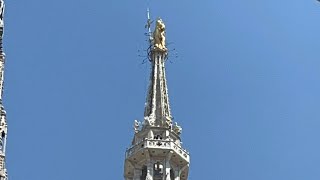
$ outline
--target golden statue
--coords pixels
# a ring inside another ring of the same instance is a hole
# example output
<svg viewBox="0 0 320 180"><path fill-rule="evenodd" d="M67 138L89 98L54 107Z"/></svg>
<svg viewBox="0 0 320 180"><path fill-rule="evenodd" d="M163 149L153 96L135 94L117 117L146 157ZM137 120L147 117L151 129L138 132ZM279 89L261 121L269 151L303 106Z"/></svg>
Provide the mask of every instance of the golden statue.
<svg viewBox="0 0 320 180"><path fill-rule="evenodd" d="M156 22L156 26L155 29L153 33L153 41L154 49L162 50L165 51L167 50L165 42L165 25L162 20L162 19L159 18Z"/></svg>

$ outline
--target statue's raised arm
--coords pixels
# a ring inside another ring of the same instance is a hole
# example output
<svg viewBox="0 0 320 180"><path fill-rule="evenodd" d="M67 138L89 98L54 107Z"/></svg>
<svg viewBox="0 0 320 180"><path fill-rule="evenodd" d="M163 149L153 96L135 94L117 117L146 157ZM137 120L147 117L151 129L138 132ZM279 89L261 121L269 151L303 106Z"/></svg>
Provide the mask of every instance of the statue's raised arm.
<svg viewBox="0 0 320 180"><path fill-rule="evenodd" d="M156 26L154 31L153 34L153 43L154 49L159 50L165 51L167 50L165 40L165 25L162 20L162 19L159 18L156 22Z"/></svg>

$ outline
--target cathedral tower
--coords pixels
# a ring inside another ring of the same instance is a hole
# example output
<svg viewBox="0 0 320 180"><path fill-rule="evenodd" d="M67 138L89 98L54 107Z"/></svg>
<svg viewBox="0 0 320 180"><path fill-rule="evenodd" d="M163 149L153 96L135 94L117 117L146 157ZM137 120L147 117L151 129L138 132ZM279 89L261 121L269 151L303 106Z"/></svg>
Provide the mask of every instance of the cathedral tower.
<svg viewBox="0 0 320 180"><path fill-rule="evenodd" d="M168 50L166 46L165 33L165 25L160 18L155 22L155 29L153 33L150 31L151 21L148 14L148 23L146 26L148 29L150 46L148 52L149 60L151 64L151 71L149 88L145 105L144 120L141 124L137 119L134 123L134 136L131 147L127 149L125 159L124 176L126 180L187 180L188 178L190 157L188 152L184 149L183 149L180 137L182 129L177 123L173 123L173 119L171 115L165 71L165 64L168 56Z"/></svg>
<svg viewBox="0 0 320 180"><path fill-rule="evenodd" d="M0 180L8 180L8 177L5 165L5 154L6 146L7 132L6 111L4 110L3 101L2 103L3 98L4 80L4 73L5 55L3 51L2 45L4 28L4 9L5 5L3 0L0 0Z"/></svg>

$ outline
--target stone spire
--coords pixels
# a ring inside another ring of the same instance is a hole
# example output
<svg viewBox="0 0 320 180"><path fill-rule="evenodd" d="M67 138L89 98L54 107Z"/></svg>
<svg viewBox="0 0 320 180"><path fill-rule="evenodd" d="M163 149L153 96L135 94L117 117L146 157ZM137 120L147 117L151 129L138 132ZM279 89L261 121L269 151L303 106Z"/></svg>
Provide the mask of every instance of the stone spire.
<svg viewBox="0 0 320 180"><path fill-rule="evenodd" d="M150 27L152 23L148 12L148 21L146 27L148 30L150 46L148 52L149 58L152 68L150 78L150 83L145 106L144 121L141 123L135 119L134 126L134 136L131 147L126 150L124 173L125 180L187 180L188 178L190 157L188 152L182 148L182 144L180 136L182 129L176 122L173 126L169 103L167 84L165 73L165 64L168 52L165 39L165 25L161 19L156 20L155 30L151 34Z"/></svg>
<svg viewBox="0 0 320 180"><path fill-rule="evenodd" d="M6 111L4 110L3 101L2 103L3 98L4 80L4 74L5 56L2 45L4 28L4 9L5 5L3 0L0 0L0 180L8 180L7 170L6 169L5 162L5 158L7 134L7 130Z"/></svg>
<svg viewBox="0 0 320 180"><path fill-rule="evenodd" d="M172 125L172 118L170 110L169 99L168 94L167 83L165 73L165 63L167 59L167 48L165 42L165 25L161 19L156 20L156 26L151 39L150 49L149 53L149 57L151 64L152 70L151 68L150 83L145 106L145 111L144 115L145 119L144 124L153 126L170 128Z"/></svg>

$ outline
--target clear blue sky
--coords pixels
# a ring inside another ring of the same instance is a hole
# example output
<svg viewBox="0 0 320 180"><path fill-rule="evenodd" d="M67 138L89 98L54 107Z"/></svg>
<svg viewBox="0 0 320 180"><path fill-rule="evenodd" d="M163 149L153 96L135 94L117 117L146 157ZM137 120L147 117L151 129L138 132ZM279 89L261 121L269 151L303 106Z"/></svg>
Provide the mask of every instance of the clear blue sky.
<svg viewBox="0 0 320 180"><path fill-rule="evenodd" d="M170 48L176 48L179 56L166 65L173 117L183 126L183 143L191 154L190 180L320 180L320 50L320 4L313 0L269 0L265 1L249 0L205 0L201 1L143 0L51 0L7 0L4 45L7 56L6 69L5 97L4 101L8 116L9 129L7 153L7 166L11 180L123 180L124 151L129 146L133 135L132 124L135 119L142 120L149 73L149 64L143 64L138 52L146 47L144 33L146 7L150 6L153 18L161 16L166 23L168 42L173 42Z"/></svg>

